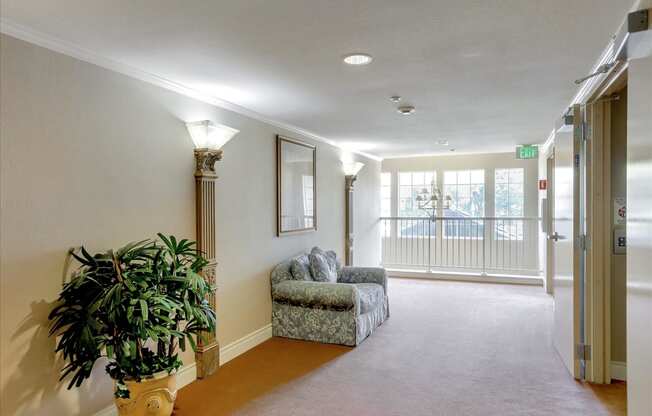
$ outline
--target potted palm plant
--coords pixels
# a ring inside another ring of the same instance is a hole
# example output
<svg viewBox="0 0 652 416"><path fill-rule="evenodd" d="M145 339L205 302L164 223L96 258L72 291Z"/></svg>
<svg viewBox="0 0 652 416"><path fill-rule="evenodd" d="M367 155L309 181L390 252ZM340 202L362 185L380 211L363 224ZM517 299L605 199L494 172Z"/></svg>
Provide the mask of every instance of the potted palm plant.
<svg viewBox="0 0 652 416"><path fill-rule="evenodd" d="M51 323L50 333L58 339L56 351L61 353L67 364L62 370L61 380L70 376L68 388L79 387L90 375L96 360L107 359L106 371L115 383L115 400L120 415L168 415L172 413L176 390L175 372L183 365L178 353L189 345L195 351L197 337L201 337L202 331L212 331L215 327L215 314L206 299L212 289L199 274L208 262L197 252L195 242L159 234L159 241L146 240L129 244L119 249L91 255L84 247L70 254L81 264L63 287L56 305L49 316Z"/></svg>

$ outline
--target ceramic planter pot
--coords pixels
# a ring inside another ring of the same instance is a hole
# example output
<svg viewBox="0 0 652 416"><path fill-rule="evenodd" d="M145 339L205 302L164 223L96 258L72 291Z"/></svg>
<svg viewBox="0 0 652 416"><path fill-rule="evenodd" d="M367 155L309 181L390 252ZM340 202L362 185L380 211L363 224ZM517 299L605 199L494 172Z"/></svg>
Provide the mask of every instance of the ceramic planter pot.
<svg viewBox="0 0 652 416"><path fill-rule="evenodd" d="M126 384L130 394L130 399L116 398L115 402L120 416L169 416L172 414L177 392L176 383L176 374L159 373L152 378L144 379L140 382L126 380Z"/></svg>

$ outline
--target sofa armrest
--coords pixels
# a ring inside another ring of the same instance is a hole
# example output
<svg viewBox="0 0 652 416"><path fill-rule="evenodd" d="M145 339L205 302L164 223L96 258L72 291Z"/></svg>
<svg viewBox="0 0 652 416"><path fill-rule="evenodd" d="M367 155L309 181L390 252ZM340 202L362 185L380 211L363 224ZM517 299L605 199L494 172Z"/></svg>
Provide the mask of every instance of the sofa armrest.
<svg viewBox="0 0 652 416"><path fill-rule="evenodd" d="M279 283L272 286L272 300L276 302L297 306L319 309L323 309L343 311L352 310L356 312L360 310L360 305L359 294L356 288L351 285L340 283L302 281L290 280Z"/></svg>
<svg viewBox="0 0 652 416"><path fill-rule="evenodd" d="M382 286L387 295L387 274L385 268L367 267L350 267L344 267L340 272L338 278L338 282L343 283L375 283Z"/></svg>

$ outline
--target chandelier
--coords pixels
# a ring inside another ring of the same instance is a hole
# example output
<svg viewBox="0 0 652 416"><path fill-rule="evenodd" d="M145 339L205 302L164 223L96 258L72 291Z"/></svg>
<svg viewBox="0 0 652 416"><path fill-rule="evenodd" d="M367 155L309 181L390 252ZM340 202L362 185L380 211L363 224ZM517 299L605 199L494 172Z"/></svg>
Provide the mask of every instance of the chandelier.
<svg viewBox="0 0 652 416"><path fill-rule="evenodd" d="M417 193L416 199L419 209L426 211L431 221L435 221L438 209L450 209L451 198L450 195L443 196L441 191L437 188L434 179L430 185L430 190L424 187L421 191Z"/></svg>

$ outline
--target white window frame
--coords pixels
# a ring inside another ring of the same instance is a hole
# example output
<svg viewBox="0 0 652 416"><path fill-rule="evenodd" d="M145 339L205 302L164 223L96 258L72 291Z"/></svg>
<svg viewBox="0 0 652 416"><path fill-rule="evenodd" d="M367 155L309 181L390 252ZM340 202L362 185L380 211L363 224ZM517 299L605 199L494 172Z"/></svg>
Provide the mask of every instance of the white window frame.
<svg viewBox="0 0 652 416"><path fill-rule="evenodd" d="M428 237L425 231L425 225L422 219L428 218L428 212L424 210L420 210L416 201L416 193L420 192L424 188L429 190L432 182L437 183L437 170L423 170L421 171L399 171L397 181L397 213L399 217L410 217L419 218L419 220L399 220L397 227L397 235L401 238L423 239ZM409 199L401 196L403 188L408 188L413 208L412 213L417 213L417 215L405 215L401 209L402 199ZM417 234L408 233L404 235L401 225L405 225L417 228ZM432 230L429 235L431 239L436 237L436 230ZM403 180L408 174L410 178L409 184L405 184ZM432 228L432 225L428 222L427 226Z"/></svg>
<svg viewBox="0 0 652 416"><path fill-rule="evenodd" d="M499 229L499 218L504 217L523 217L525 212L525 168L498 168L494 170L494 216L496 217L494 229L494 238L499 239L498 235ZM513 220L506 220L510 222L505 229L504 221L500 222L504 233L506 230L510 235L509 240L523 241L524 237L524 225L523 221ZM497 194L498 185L505 185L507 193L507 213L498 213ZM515 214L510 211L511 205L511 201L515 198L520 198L521 206L521 210L520 214ZM511 185L521 185L521 190L520 195L512 195L510 189ZM498 172L505 170L507 181L498 181ZM515 171L521 172L517 175L511 175ZM512 177L521 177L517 180Z"/></svg>
<svg viewBox="0 0 652 416"><path fill-rule="evenodd" d="M409 188L412 202L414 207L417 207L415 191L418 192L424 188L429 189L433 179L437 184L437 172L434 170L429 170L425 171L398 171L397 186L398 191L397 200L397 212L399 217L408 216L410 215L403 215L401 208L401 203L402 199L407 199L406 197L402 197L402 192L403 188ZM414 216L419 218L428 216L427 212L417 208L413 208L412 212L417 212L421 214ZM410 183L405 185L402 181L405 175L410 175ZM417 175L422 177L424 183L416 183L415 178ZM426 175L433 175L429 177Z"/></svg>
<svg viewBox="0 0 652 416"><path fill-rule="evenodd" d="M461 170L449 170L444 172L443 183L443 192L445 196L450 196L452 200L451 203L451 209L458 209L460 199L458 196L460 191L460 187L469 187L469 196L463 199L468 199L470 203L472 199L472 189L476 186L482 186L481 212L477 213L477 215L471 215L471 213L466 213L472 217L482 217L485 215L486 205L486 184L485 169L463 169ZM460 182L460 175L468 172L469 180L468 182ZM455 183L450 183L446 181L447 177L454 173L455 175ZM476 174L480 173L482 177L482 182L474 181L474 173ZM455 191L453 196L449 191L450 187L454 187Z"/></svg>
<svg viewBox="0 0 652 416"><path fill-rule="evenodd" d="M442 179L442 187L444 196L450 196L451 200L450 209L464 212L459 209L460 199L458 196L460 192L460 187L468 187L468 197L462 199L472 202L472 191L475 187L482 186L481 210L478 214L466 213L472 218L480 218L484 217L486 208L486 174L485 169L461 169L459 170L449 170L445 171ZM477 225L476 231L470 235L449 235L447 225L450 224L456 224L455 220L445 220L442 224L442 238L447 239L484 240L485 220L469 220L467 221L481 221L481 226ZM455 182L447 181L451 174L455 174ZM461 176L468 176L468 181L460 182ZM473 177L482 177L481 182ZM454 192L452 196L450 191L453 186ZM459 227L459 222L455 227ZM473 229L472 225L469 229Z"/></svg>

